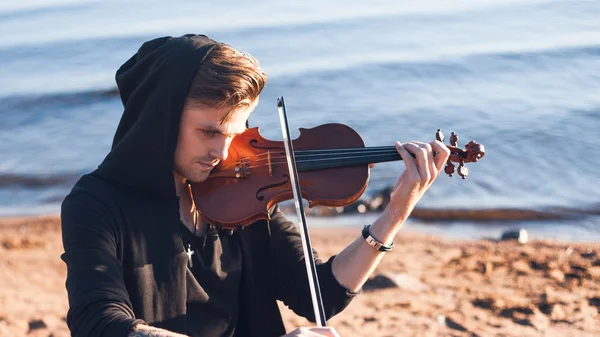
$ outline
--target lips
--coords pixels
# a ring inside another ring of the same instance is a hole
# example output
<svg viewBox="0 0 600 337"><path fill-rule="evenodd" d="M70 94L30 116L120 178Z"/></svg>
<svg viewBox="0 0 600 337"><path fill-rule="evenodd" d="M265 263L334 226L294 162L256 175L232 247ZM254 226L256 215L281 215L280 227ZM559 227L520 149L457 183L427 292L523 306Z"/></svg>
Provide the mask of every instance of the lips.
<svg viewBox="0 0 600 337"><path fill-rule="evenodd" d="M199 165L202 169L207 170L212 170L216 165L216 163L212 163L208 164L203 162L198 162Z"/></svg>

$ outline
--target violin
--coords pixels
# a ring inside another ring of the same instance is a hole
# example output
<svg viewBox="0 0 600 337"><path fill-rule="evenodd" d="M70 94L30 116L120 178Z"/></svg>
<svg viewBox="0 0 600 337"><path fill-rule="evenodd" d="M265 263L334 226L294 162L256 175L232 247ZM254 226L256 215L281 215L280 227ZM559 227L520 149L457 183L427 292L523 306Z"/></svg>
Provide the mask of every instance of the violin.
<svg viewBox="0 0 600 337"><path fill-rule="evenodd" d="M258 126L247 130L233 139L229 149L227 159L220 162L203 183L194 183L191 187L196 208L206 221L226 229L239 229L261 219L269 220L269 209L282 201L294 199L286 155L283 141L275 141L266 139L260 134ZM394 146L367 147L359 134L347 125L331 123L308 129L300 128L300 136L292 141L302 197L309 202L309 207L320 206L346 206L357 200L366 189L369 179L371 165L383 162L403 160ZM470 141L463 150L458 147L458 136L452 132L448 148L451 153L443 171L451 177L456 168L453 162L459 164L457 172L464 180L469 173L464 163L476 162L486 154L483 145ZM443 143L445 138L438 128L435 138Z"/></svg>

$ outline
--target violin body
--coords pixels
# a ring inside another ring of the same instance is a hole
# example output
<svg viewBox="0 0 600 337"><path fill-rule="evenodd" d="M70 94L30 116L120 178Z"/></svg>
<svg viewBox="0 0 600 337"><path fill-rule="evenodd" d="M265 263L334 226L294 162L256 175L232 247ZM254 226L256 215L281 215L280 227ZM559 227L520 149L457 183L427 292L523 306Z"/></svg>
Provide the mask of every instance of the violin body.
<svg viewBox="0 0 600 337"><path fill-rule="evenodd" d="M251 128L233 139L228 151L228 157L217 165L204 182L191 184L192 194L196 208L206 221L211 224L230 229L242 228L258 220L269 219L269 210L282 201L295 199L289 174L285 144L281 141L266 140L260 133L258 128ZM320 205L333 207L349 205L358 199L365 191L369 180L369 169L371 164L390 161L403 160L394 146L366 147L360 135L350 127L342 124L332 123L318 126L310 129L300 128L300 136L292 142L294 156L302 198L309 202L309 207ZM443 171L450 176L456 171L464 180L469 173L464 163L476 162L486 154L483 145L471 141L466 145L464 150L457 147L458 137L452 132L451 144L445 146L451 151ZM435 135L438 141L445 142L440 129ZM453 162L460 163L457 169Z"/></svg>
<svg viewBox="0 0 600 337"><path fill-rule="evenodd" d="M284 142L265 139L259 132L259 128L255 127L248 130L234 138L229 149L227 159L220 162L213 170L206 181L192 184L194 201L199 212L207 222L231 229L243 227L255 221L269 218L269 210L282 201L294 199L286 158ZM308 167L301 169L303 162L302 155L297 155L296 161L299 168L298 173L303 199L309 201L309 207L318 206L344 206L353 203L365 192L369 178L369 163L341 167L312 169ZM300 128L300 136L292 141L295 154L305 150L311 153L315 150L364 148L365 144L361 136L351 128L342 124L331 123L308 129ZM325 153L311 156L311 162L327 161L329 154Z"/></svg>

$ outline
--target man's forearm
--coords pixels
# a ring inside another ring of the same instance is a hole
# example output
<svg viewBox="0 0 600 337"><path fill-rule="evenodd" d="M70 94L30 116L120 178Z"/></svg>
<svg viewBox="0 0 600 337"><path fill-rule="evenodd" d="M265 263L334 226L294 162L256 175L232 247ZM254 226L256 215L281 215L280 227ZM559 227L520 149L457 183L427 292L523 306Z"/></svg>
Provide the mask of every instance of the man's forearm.
<svg viewBox="0 0 600 337"><path fill-rule="evenodd" d="M166 330L148 326L147 325L137 324L132 330L127 337L188 337L188 336L172 332Z"/></svg>
<svg viewBox="0 0 600 337"><path fill-rule="evenodd" d="M380 262L385 253L376 250L367 244L363 238L359 237L337 255L333 261L332 267L332 271L337 281L343 286L352 291L358 291L368 279ZM379 240L387 244L392 241L395 235L398 231L404 219L398 220L394 220L384 212L372 225L371 230L371 234Z"/></svg>

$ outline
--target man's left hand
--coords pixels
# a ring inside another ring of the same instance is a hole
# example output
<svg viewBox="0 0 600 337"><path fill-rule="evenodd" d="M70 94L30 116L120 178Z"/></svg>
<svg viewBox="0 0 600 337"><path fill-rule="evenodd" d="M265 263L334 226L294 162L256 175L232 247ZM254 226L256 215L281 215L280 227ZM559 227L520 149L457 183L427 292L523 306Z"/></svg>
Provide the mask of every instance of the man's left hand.
<svg viewBox="0 0 600 337"><path fill-rule="evenodd" d="M414 141L402 144L397 141L395 145L405 164L406 169L400 176L392 193L390 202L384 213L391 217L392 222L399 225L406 220L420 199L435 180L443 169L446 162L450 154L450 150L442 143L436 140L428 143ZM410 154L410 153L415 154L415 159Z"/></svg>

